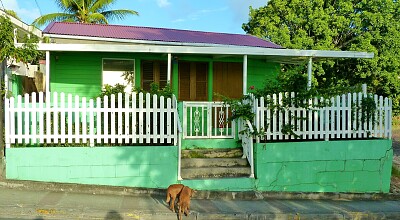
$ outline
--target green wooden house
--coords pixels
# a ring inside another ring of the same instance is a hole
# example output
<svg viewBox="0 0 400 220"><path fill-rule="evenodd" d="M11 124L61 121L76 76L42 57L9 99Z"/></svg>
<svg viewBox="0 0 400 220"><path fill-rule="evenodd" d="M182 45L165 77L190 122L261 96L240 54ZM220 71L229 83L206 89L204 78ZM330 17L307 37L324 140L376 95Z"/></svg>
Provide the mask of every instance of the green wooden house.
<svg viewBox="0 0 400 220"><path fill-rule="evenodd" d="M54 22L42 32L51 42L38 44L38 49L46 52L46 94L40 94L38 99L28 96L6 100L7 148L7 178L138 187L165 188L170 184L180 182L199 190L329 192L388 192L392 159L390 117L391 101L382 97L374 97L379 109L377 116L381 120L365 122L362 126L350 119L353 114L351 105L358 102L365 94L349 94L333 99L335 104L329 108L304 111L300 109L287 110L308 118L306 123L296 122L301 141L282 133L279 123L292 119L284 116L275 116L266 107L263 99L253 99L255 117L253 121L227 121L232 110L221 101L219 94L232 98L239 98L254 88L262 88L267 79L274 79L280 70L280 64L287 63L309 66L309 82L311 82L312 62L322 59L351 58L372 58L374 54L365 52L304 50L287 49L268 41L247 35L143 27ZM152 83L171 87L174 97L166 99L144 94L128 93L110 97L110 106L101 106L108 101L96 99L105 84L114 85L118 83L125 84L128 88L137 87L147 91ZM246 129L266 132L261 138L239 132ZM20 144L40 143L36 147L20 148ZM272 97L277 102L287 93ZM67 146L71 141L82 146ZM117 146L107 147L110 143ZM128 75L129 83L124 79Z"/></svg>

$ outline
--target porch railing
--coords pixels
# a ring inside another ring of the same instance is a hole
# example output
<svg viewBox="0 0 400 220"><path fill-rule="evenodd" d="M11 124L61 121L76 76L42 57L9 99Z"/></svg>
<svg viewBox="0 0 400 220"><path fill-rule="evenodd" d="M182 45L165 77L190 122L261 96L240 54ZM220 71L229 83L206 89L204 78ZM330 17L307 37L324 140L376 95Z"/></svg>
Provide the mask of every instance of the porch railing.
<svg viewBox="0 0 400 220"><path fill-rule="evenodd" d="M369 138L373 137L380 138L391 138L392 100L375 95L371 96L363 93L358 93L346 94L330 98L328 104L323 107L312 107L308 109L291 106L287 108L281 109L274 107L282 104L284 98L295 97L294 93L280 93L258 99L253 99L256 116L254 121L257 132L262 132L265 134L260 138L268 140L313 139L322 139L326 140L333 139L350 139ZM321 98L313 98L315 99L305 101L311 106L317 106L328 101ZM368 111L363 99L369 96L373 101L374 111ZM290 128L291 132L285 132L285 128Z"/></svg>
<svg viewBox="0 0 400 220"><path fill-rule="evenodd" d="M239 119L238 124L239 128L237 129L242 132L239 132L238 137L241 141L242 143L243 153L243 157L241 158L247 158L247 160L250 166L251 170L250 178L254 178L254 158L253 143L254 139L252 134L254 131L253 127L250 121L248 120ZM248 132L243 132L245 131L247 131Z"/></svg>
<svg viewBox="0 0 400 220"><path fill-rule="evenodd" d="M140 93L112 95L108 97L87 100L87 98L69 95L53 93L44 99L43 93L39 93L38 101L34 92L31 97L27 94L23 97L5 99L5 128L6 144L8 148L12 144L75 144L92 146L96 145L165 144L176 144L178 140L177 105L175 97L171 98L158 97L154 95Z"/></svg>
<svg viewBox="0 0 400 220"><path fill-rule="evenodd" d="M229 116L231 113L231 109L229 105L226 105L222 102L183 102L183 138L235 138L235 122L228 120Z"/></svg>

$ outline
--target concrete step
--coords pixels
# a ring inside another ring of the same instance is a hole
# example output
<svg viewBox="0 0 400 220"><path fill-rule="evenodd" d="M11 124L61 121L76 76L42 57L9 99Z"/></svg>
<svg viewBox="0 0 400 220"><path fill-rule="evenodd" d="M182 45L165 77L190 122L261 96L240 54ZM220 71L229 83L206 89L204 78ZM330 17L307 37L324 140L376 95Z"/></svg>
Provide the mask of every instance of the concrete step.
<svg viewBox="0 0 400 220"><path fill-rule="evenodd" d="M250 167L246 167L240 166L238 167L212 167L190 168L182 168L181 171L181 175L183 179L194 179L213 178L223 178L244 177L249 177L251 172Z"/></svg>
<svg viewBox="0 0 400 220"><path fill-rule="evenodd" d="M239 158L185 158L181 160L181 167L184 168L214 167L233 167L244 166L244 167L248 166L248 162L246 158L245 159Z"/></svg>
<svg viewBox="0 0 400 220"><path fill-rule="evenodd" d="M198 149L182 150L182 158L238 158L242 157L243 153L242 148L226 148L222 149Z"/></svg>

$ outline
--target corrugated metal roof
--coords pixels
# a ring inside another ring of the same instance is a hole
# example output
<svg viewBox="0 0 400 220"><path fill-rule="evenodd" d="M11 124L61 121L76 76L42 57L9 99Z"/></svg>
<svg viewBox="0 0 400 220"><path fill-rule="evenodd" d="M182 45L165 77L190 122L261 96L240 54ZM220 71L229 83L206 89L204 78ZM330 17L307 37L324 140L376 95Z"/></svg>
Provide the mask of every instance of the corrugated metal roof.
<svg viewBox="0 0 400 220"><path fill-rule="evenodd" d="M184 30L146 27L114 25L92 24L60 22L53 22L46 27L42 33L46 34L69 35L73 36L96 37L104 38L121 39L168 42L210 44L225 45L244 46L268 48L283 48L280 46L274 43L249 35L221 33Z"/></svg>

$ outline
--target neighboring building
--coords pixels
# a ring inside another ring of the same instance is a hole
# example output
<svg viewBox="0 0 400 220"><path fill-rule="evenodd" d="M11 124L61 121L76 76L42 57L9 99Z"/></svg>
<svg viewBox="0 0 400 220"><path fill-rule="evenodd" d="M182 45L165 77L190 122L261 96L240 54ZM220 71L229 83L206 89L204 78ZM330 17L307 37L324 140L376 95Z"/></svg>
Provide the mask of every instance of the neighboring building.
<svg viewBox="0 0 400 220"><path fill-rule="evenodd" d="M35 75L38 70L38 65L27 64L20 62L16 62L13 60L8 60L6 66L3 73L5 81L6 88L10 93L15 95L22 94L26 92L30 93L38 90L35 83ZM15 27L14 32L14 43L18 44L26 37L35 36L42 40L42 31L31 25L29 25L14 17L9 15L1 9L0 12L0 16L7 16ZM43 91L41 87L38 91Z"/></svg>

